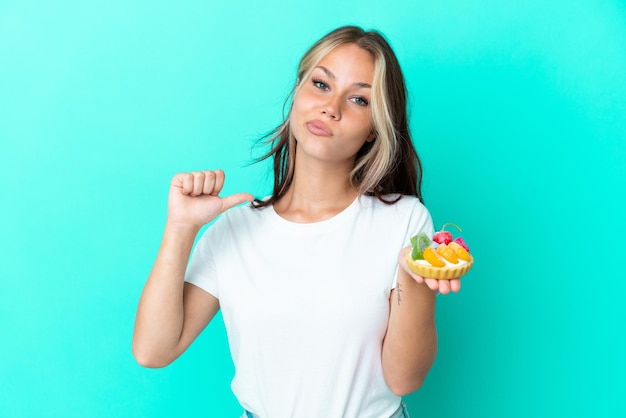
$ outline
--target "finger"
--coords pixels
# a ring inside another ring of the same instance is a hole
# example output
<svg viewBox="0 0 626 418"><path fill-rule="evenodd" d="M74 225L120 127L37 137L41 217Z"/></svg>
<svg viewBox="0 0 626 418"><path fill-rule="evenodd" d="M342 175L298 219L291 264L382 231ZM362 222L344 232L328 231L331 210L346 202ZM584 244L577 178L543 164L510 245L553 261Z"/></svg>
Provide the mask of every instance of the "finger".
<svg viewBox="0 0 626 418"><path fill-rule="evenodd" d="M458 279L454 279L450 280L450 284L452 292L459 292L461 288L461 280L457 278Z"/></svg>
<svg viewBox="0 0 626 418"><path fill-rule="evenodd" d="M411 276L417 283L422 284L426 281L425 280L424 277L415 274L411 274Z"/></svg>
<svg viewBox="0 0 626 418"><path fill-rule="evenodd" d="M208 195L214 194L214 191L216 179L216 175L214 171L206 170L202 172L204 173L204 179L202 191L203 194Z"/></svg>
<svg viewBox="0 0 626 418"><path fill-rule="evenodd" d="M252 201L255 198L251 194L245 193L238 193L222 198L222 210L225 211L239 204Z"/></svg>
<svg viewBox="0 0 626 418"><path fill-rule="evenodd" d="M425 278L424 282L425 282L428 287L432 290L435 291L439 290L439 280L430 278Z"/></svg>
<svg viewBox="0 0 626 418"><path fill-rule="evenodd" d="M222 170L218 169L218 170L213 171L214 178L213 191L209 194L217 195L220 193L223 187L225 179L225 174Z"/></svg>
<svg viewBox="0 0 626 418"><path fill-rule="evenodd" d="M181 173L179 178L180 184L182 187L182 193L183 195L187 195L191 194L193 190L194 178L192 174L190 173Z"/></svg>
<svg viewBox="0 0 626 418"><path fill-rule="evenodd" d="M206 177L204 172L194 172L192 173L193 177L193 188L191 193L189 194L192 196L198 196L202 194L205 180L205 176Z"/></svg>
<svg viewBox="0 0 626 418"><path fill-rule="evenodd" d="M442 294L446 294L450 293L450 281L448 280L440 280L439 283L439 292Z"/></svg>

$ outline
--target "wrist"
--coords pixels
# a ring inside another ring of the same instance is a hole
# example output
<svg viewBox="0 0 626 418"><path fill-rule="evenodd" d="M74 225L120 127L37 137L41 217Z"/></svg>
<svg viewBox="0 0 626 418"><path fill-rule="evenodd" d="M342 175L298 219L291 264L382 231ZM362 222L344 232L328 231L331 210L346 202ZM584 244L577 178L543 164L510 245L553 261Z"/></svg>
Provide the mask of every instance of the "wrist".
<svg viewBox="0 0 626 418"><path fill-rule="evenodd" d="M191 237L195 238L202 226L183 222L179 222L168 219L165 226L165 235L172 235L184 237Z"/></svg>

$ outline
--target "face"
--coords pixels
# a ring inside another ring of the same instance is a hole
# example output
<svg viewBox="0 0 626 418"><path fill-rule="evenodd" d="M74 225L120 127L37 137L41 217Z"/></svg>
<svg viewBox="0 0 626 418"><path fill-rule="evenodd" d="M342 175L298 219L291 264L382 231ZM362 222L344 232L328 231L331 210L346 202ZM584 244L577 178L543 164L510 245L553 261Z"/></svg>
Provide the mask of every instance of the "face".
<svg viewBox="0 0 626 418"><path fill-rule="evenodd" d="M298 145L297 158L313 158L329 162L349 164L352 168L357 153L364 143L373 139L369 105L374 74L374 60L370 53L353 44L347 44L335 48L321 60L306 79L300 81L301 86L294 96L291 113L291 128Z"/></svg>

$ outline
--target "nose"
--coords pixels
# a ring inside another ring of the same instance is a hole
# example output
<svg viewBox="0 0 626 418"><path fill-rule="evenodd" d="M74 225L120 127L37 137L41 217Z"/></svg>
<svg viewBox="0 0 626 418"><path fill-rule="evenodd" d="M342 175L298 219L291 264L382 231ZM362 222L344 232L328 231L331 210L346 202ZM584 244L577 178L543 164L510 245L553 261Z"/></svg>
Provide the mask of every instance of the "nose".
<svg viewBox="0 0 626 418"><path fill-rule="evenodd" d="M321 113L333 120L341 120L341 101L340 97L335 96L331 96L322 106Z"/></svg>

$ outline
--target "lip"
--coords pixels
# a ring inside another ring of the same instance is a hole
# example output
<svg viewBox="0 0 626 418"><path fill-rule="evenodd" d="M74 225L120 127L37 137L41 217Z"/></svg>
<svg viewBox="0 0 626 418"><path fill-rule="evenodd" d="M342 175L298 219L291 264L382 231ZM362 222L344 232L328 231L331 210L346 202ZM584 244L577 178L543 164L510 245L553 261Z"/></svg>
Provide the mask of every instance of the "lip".
<svg viewBox="0 0 626 418"><path fill-rule="evenodd" d="M311 120L306 123L306 126L309 132L317 136L321 136L328 137L332 136L332 132L322 121L318 120Z"/></svg>

